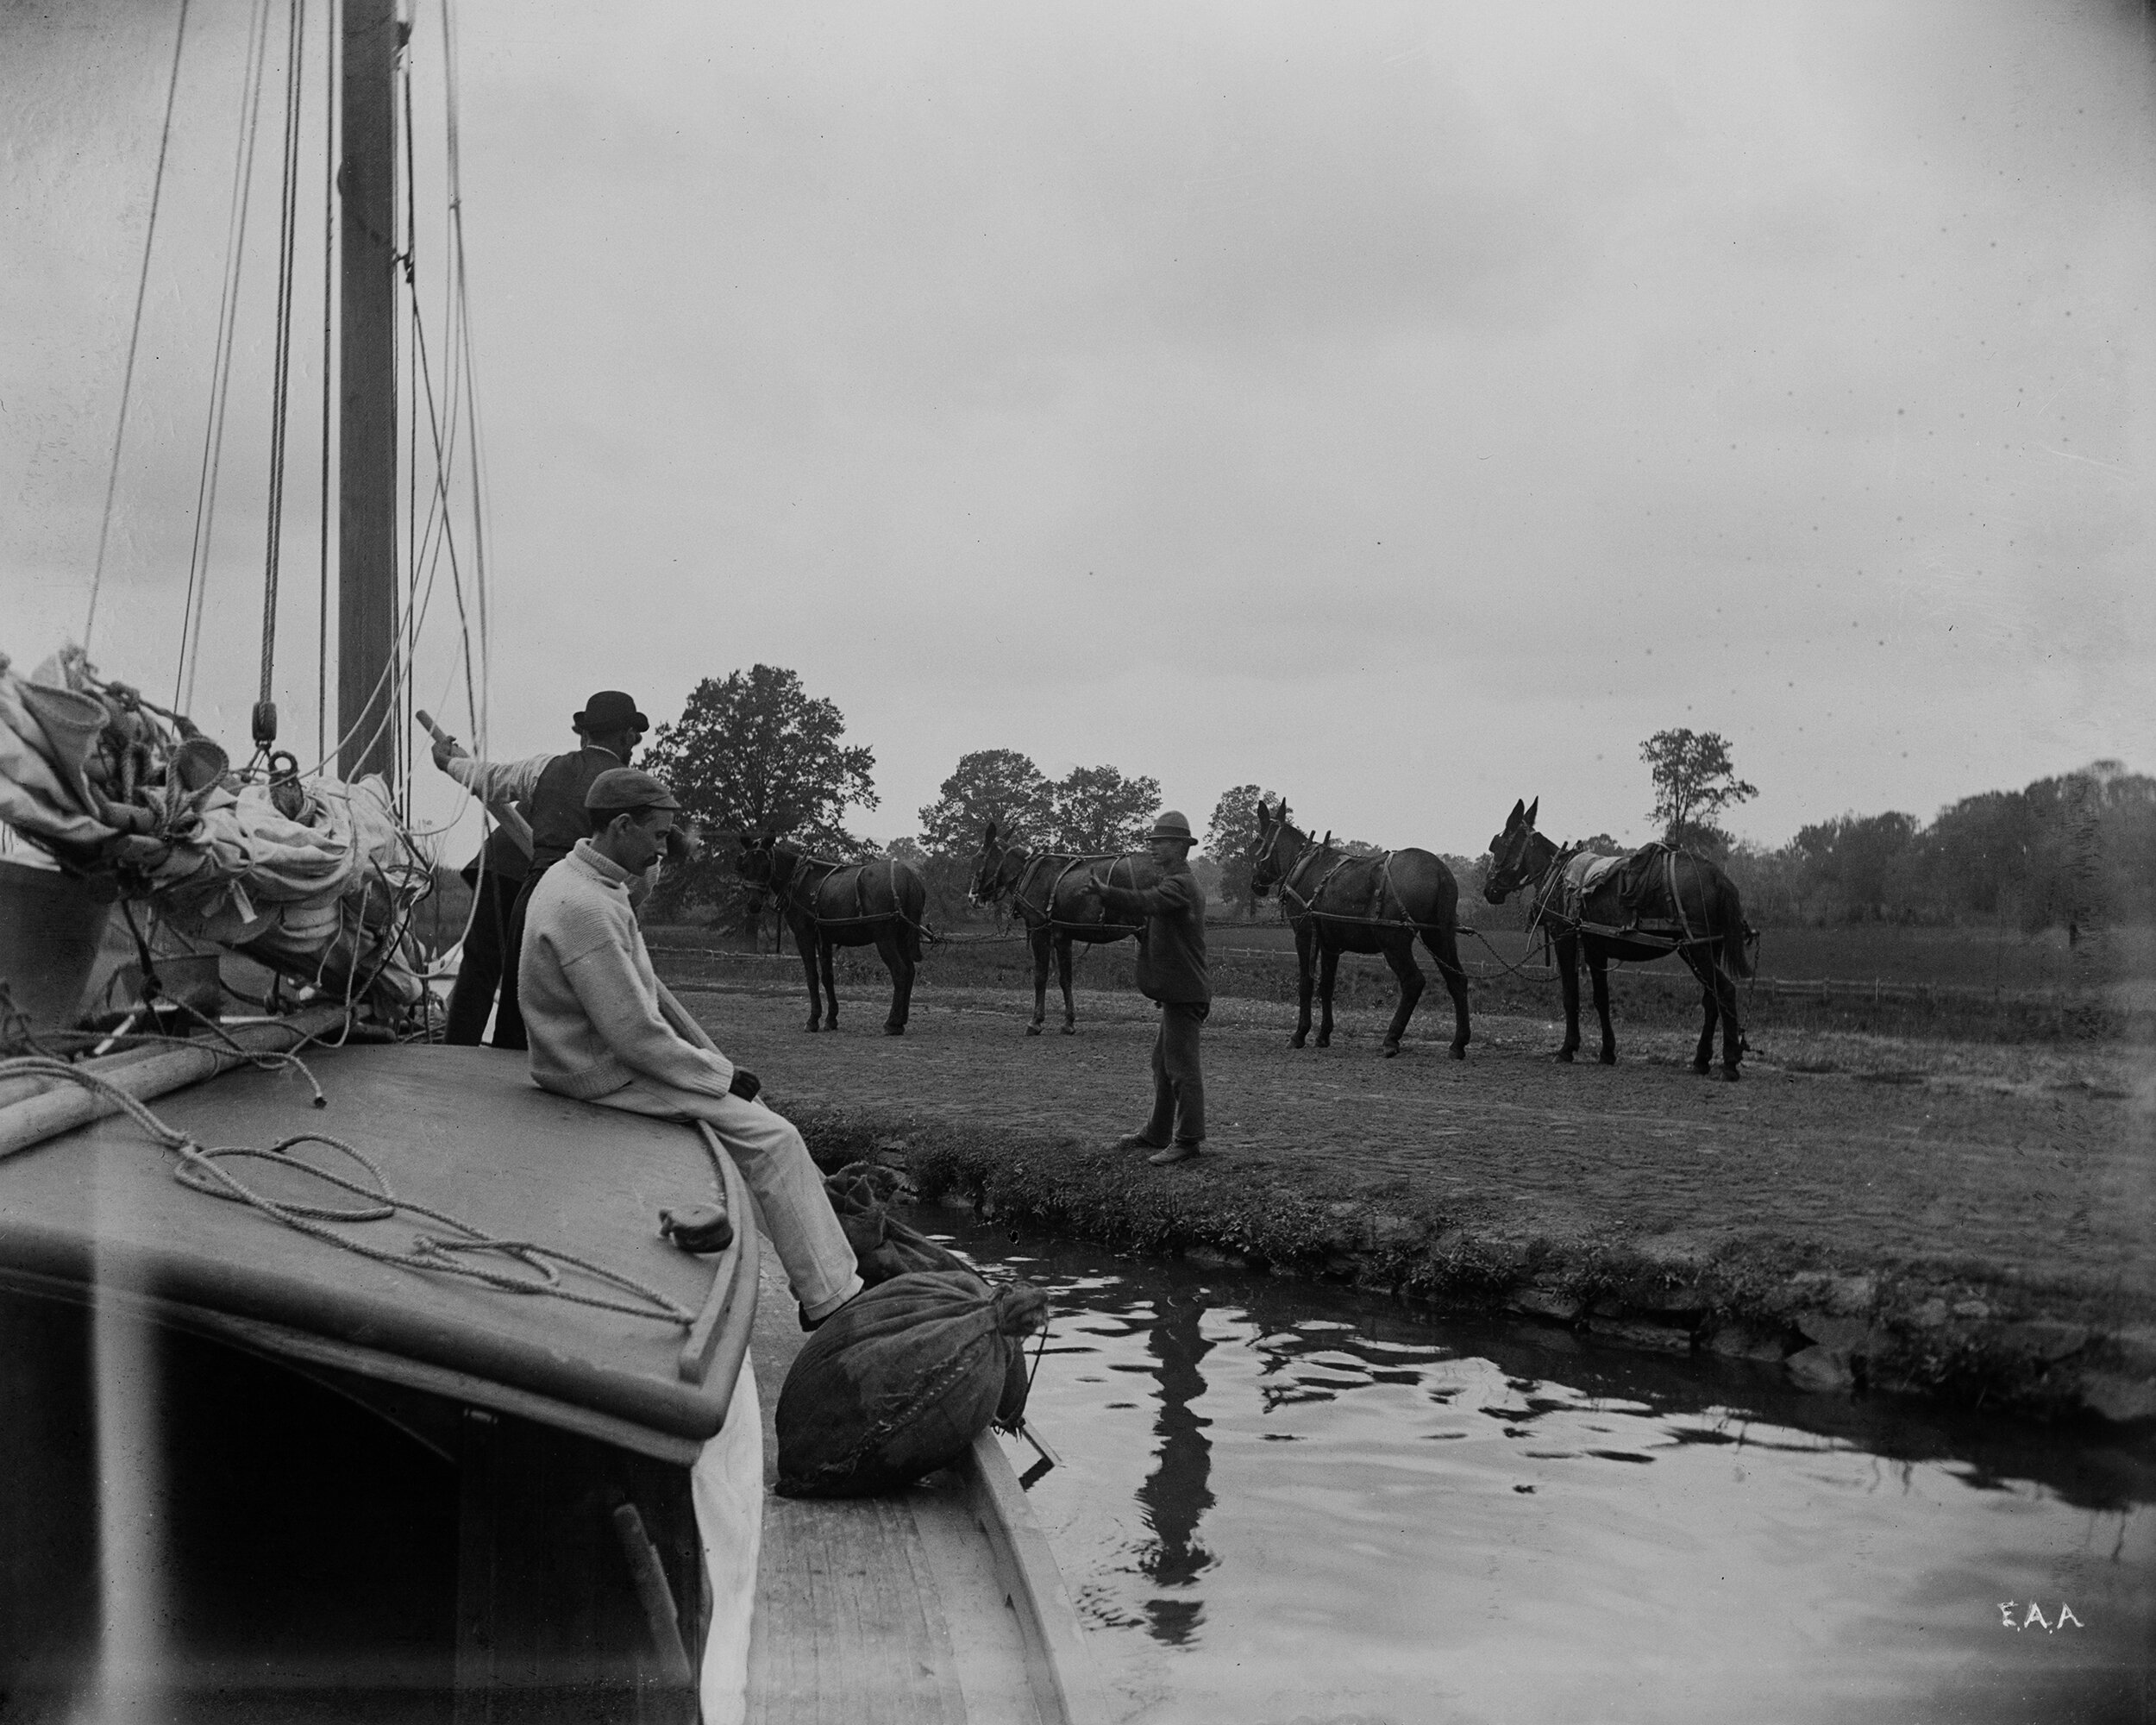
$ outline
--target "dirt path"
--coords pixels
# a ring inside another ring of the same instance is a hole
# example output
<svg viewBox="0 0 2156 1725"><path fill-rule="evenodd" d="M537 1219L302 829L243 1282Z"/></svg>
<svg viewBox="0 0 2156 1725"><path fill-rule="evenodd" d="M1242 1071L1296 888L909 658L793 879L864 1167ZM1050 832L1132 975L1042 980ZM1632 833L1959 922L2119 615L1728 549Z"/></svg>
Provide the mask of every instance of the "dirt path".
<svg viewBox="0 0 2156 1725"><path fill-rule="evenodd" d="M1377 1057L1380 1013L1347 1013L1332 1049L1291 1051L1278 1004L1219 1000L1204 1035L1211 1140L1200 1162L1166 1171L1117 1168L1121 1201L1191 1204L1262 1189L1355 1215L1411 1219L1437 1249L1462 1239L1512 1252L1517 1274L1611 1251L1714 1270L1727 1283L1759 1275L1856 1287L1840 1308L1870 1322L1890 1305L1962 1343L1971 1324L2039 1319L2128 1336L2127 1372L2156 1369L2156 1066L2137 1048L1902 1042L1828 1032L1761 1035L1738 1086L1695 1077L1687 1034L1631 1028L1618 1067L1553 1063L1554 1021L1479 1018L1470 1059L1455 1063L1420 1016L1401 1059ZM1025 1000L993 990L918 992L906 1037L881 1034L882 998L849 997L837 1032L805 1035L800 992L721 977L677 964L672 978L727 1051L763 1076L782 1111L844 1118L853 1142L880 1134L917 1153L946 1137L968 1143L975 1158L1027 1160L1036 1182L1100 1172L1101 1146L1144 1118L1153 1011L1130 994L1081 995L1079 1035L1024 1036Z"/></svg>
<svg viewBox="0 0 2156 1725"><path fill-rule="evenodd" d="M1618 1067L1551 1063L1557 1026L1523 1019L1482 1019L1468 1062L1419 1040L1397 1061L1377 1058L1378 1015L1355 1013L1328 1050L1290 1051L1279 1007L1220 1001L1204 1038L1215 1180L1259 1166L1344 1197L1427 1190L1461 1216L1512 1235L1683 1234L1698 1244L1764 1231L1821 1242L1835 1257L1872 1265L1917 1263L2156 1303L2156 1164L2151 1157L2156 1075L2126 1050L2073 1051L1810 1035L1756 1049L1738 1086L1697 1079L1689 1070L1687 1037L1634 1030ZM1091 1145L1140 1124L1150 1097L1146 1065L1155 1019L1141 1000L1110 994L1081 1000L1079 1035L1023 1036L1018 1002L965 990L918 997L908 1035L884 1037L876 1006L854 1003L838 1032L806 1036L795 990L724 986L689 1004L787 1103L867 1108Z"/></svg>

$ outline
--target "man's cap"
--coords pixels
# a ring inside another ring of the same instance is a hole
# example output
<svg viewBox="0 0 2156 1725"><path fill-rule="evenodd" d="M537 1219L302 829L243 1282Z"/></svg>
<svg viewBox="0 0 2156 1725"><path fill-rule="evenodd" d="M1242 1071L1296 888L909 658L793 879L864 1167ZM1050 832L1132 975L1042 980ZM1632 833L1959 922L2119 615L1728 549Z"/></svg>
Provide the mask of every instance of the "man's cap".
<svg viewBox="0 0 2156 1725"><path fill-rule="evenodd" d="M573 716L574 725L589 735L604 735L633 727L642 731L649 728L649 719L637 707L632 696L617 690L604 690L592 694L584 709Z"/></svg>
<svg viewBox="0 0 2156 1725"><path fill-rule="evenodd" d="M1179 811L1169 810L1161 812L1156 818L1153 830L1148 836L1148 841L1166 838L1195 844L1195 840L1188 819Z"/></svg>
<svg viewBox="0 0 2156 1725"><path fill-rule="evenodd" d="M605 770L593 780L586 792L584 803L586 812L608 815L652 809L678 810L680 806L664 781L640 769L624 767Z"/></svg>

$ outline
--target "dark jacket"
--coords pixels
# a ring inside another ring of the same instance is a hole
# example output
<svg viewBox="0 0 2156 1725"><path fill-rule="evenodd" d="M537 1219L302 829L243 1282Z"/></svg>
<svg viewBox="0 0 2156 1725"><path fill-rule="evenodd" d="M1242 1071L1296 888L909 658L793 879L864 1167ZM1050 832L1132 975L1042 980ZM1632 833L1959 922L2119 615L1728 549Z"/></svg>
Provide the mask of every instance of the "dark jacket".
<svg viewBox="0 0 2156 1725"><path fill-rule="evenodd" d="M1139 934L1137 978L1141 990L1149 999L1170 1003L1206 1003L1211 998L1204 930L1204 895L1184 859L1169 865L1157 887L1139 889L1101 885L1100 891L1109 910L1125 914L1143 914L1146 919Z"/></svg>
<svg viewBox="0 0 2156 1725"><path fill-rule="evenodd" d="M592 835L592 825L583 801L592 782L604 772L625 765L622 759L609 750L588 743L577 751L555 757L542 772L530 797L530 819L533 839L530 868L543 870L567 856L580 840Z"/></svg>

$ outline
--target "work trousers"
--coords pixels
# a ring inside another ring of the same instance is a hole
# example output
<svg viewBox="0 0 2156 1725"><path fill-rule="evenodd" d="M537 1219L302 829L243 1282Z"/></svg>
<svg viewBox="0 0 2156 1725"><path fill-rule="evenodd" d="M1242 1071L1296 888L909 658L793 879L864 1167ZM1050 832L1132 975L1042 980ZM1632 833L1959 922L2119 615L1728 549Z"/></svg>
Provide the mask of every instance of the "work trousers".
<svg viewBox="0 0 2156 1725"><path fill-rule="evenodd" d="M531 867L517 894L505 932L501 960L500 994L492 1044L496 1048L522 1051L528 1048L527 1032L518 999L520 956L530 897L552 862Z"/></svg>
<svg viewBox="0 0 2156 1725"><path fill-rule="evenodd" d="M473 911L463 941L459 971L449 999L443 1040L452 1045L478 1045L481 1041L504 975L508 936L520 881L484 869L479 874ZM523 1046L521 1016L515 1012L513 987L505 994L505 1012L497 1021L496 1046ZM513 1019L518 1040L511 1044L501 1042L502 1032Z"/></svg>
<svg viewBox="0 0 2156 1725"><path fill-rule="evenodd" d="M1208 1002L1162 1002L1162 1021L1151 1056L1156 1092L1152 1113L1143 1136L1163 1145L1173 1142L1198 1143L1205 1138L1204 1095L1200 1063L1200 1027L1210 1010Z"/></svg>
<svg viewBox="0 0 2156 1725"><path fill-rule="evenodd" d="M796 1298L812 1321L835 1309L862 1289L855 1254L834 1212L819 1174L794 1126L759 1101L692 1092L639 1077L626 1088L593 1100L602 1106L656 1118L709 1124L752 1191Z"/></svg>

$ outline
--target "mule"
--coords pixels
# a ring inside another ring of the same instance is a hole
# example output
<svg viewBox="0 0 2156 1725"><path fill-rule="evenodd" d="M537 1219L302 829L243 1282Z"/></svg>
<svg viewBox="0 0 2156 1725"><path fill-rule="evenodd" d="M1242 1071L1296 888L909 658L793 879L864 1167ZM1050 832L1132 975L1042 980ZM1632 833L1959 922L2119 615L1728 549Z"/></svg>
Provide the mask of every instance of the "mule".
<svg viewBox="0 0 2156 1725"><path fill-rule="evenodd" d="M1111 919L1097 888L1104 874L1112 869L1116 885L1143 888L1158 884L1161 869L1148 852L1115 856L1031 850L990 820L968 892L972 902L987 906L1007 898L1024 922L1034 963L1035 1012L1025 1034L1038 1037L1044 1031L1050 960L1052 951L1064 1006L1063 1034L1075 1034L1072 975L1074 941L1094 945L1135 936L1138 925Z"/></svg>
<svg viewBox="0 0 2156 1725"><path fill-rule="evenodd" d="M1703 1025L1693 1062L1693 1071L1705 1076L1710 1070L1718 1021L1722 1030L1721 1078L1735 1082L1745 1045L1737 1006L1737 981L1752 974L1745 944L1752 937L1735 885L1713 860L1688 850L1655 844L1620 859L1561 847L1535 830L1539 799L1530 806L1516 800L1503 831L1490 840L1492 864L1483 894L1493 905L1525 888L1529 932L1544 931L1555 957L1566 1013L1566 1036L1555 1058L1570 1063L1582 1044L1577 960L1584 951L1601 1031L1601 1064L1614 1064L1618 1057L1609 1003L1608 963L1649 963L1677 954L1702 987Z"/></svg>
<svg viewBox="0 0 2156 1725"><path fill-rule="evenodd" d="M1413 848L1366 856L1350 856L1291 825L1284 800L1276 813L1258 804L1251 884L1253 898L1278 888L1288 921L1294 931L1299 966L1299 1015L1290 1047L1304 1048L1311 1028L1313 985L1322 1004L1317 1044L1329 1046L1334 1026L1333 1000L1339 956L1343 951L1382 954L1401 985L1400 999L1382 1044L1383 1056L1394 1057L1426 982L1413 953L1419 938L1433 955L1456 1008L1456 1029L1450 1053L1462 1060L1471 1038L1466 978L1457 951L1457 883L1444 860L1430 851Z"/></svg>
<svg viewBox="0 0 2156 1725"><path fill-rule="evenodd" d="M806 1031L837 1028L838 1007L832 965L835 948L874 944L893 979L893 997L884 1027L887 1035L903 1035L910 1016L910 999L920 960L926 885L912 864L891 857L848 864L811 856L786 841L767 834L752 840L744 837L737 869L744 881L768 889L778 900L783 925L793 932L803 963L811 1003Z"/></svg>

